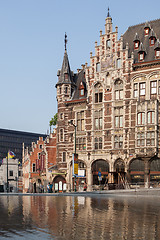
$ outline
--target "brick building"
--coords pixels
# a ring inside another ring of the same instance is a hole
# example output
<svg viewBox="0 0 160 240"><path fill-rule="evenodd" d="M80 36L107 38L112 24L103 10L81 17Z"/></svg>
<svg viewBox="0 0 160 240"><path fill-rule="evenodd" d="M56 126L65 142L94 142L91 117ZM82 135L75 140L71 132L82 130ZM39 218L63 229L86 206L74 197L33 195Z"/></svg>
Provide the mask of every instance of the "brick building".
<svg viewBox="0 0 160 240"><path fill-rule="evenodd" d="M108 10L108 12L105 22L105 32L100 31L100 45L95 41L95 56L90 52L90 64L86 64L82 65L82 69L75 73L71 72L66 46L61 70L58 70L58 81L56 85L57 91L58 113L57 136L57 162L60 170L67 173L65 178L66 182L73 185L72 163L72 153L75 152L74 148L75 132L76 134L76 151L78 154L78 167L77 186L86 182L89 188L94 185L109 183L123 187L127 183L135 183L139 182L144 183L147 188L150 182L155 183L160 181L160 163L159 140L160 136L159 129L160 119L159 115L160 83L160 19L129 27L125 33L118 38L118 27L112 28L112 19Z"/></svg>
<svg viewBox="0 0 160 240"><path fill-rule="evenodd" d="M28 148L24 149L23 158L23 191L26 192L40 192L47 191L47 186L48 182L53 182L53 179L56 183L57 181L55 171L56 168L57 170L56 163L56 133L52 133L44 140L43 141L43 137L39 137L39 139L36 143L32 141L32 145L31 149ZM53 177L54 175L55 179Z"/></svg>

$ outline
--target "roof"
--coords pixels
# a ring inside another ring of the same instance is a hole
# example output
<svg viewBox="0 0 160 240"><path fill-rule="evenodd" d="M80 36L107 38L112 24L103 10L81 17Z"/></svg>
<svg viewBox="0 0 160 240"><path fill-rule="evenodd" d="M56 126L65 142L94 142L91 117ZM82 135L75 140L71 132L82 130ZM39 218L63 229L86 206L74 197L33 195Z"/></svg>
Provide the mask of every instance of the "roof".
<svg viewBox="0 0 160 240"><path fill-rule="evenodd" d="M76 86L73 92L72 96L72 100L81 99L81 98L83 99L87 97L86 81L85 78L85 72L86 71L82 70L74 76L74 81L76 85ZM81 81L83 83L84 89L84 96L80 96L79 92L80 93L79 89Z"/></svg>
<svg viewBox="0 0 160 240"><path fill-rule="evenodd" d="M129 54L128 56L131 57L132 51L134 54L134 63L137 63L138 61L138 52L140 49L135 50L134 48L134 44L135 36L137 35L139 39L141 44L140 43L141 48L143 43L143 47L145 50L146 55L145 56L144 62L147 62L155 60L155 53L154 51L157 40L160 39L160 19L156 19L158 20L155 20L144 23L138 25L130 26L124 34L123 37L123 48L125 49L128 42ZM156 37L156 41L154 46L150 46L149 43L149 38L154 35ZM150 32L146 37L145 35L144 28L148 26L150 30Z"/></svg>
<svg viewBox="0 0 160 240"><path fill-rule="evenodd" d="M61 70L58 70L57 76L59 77L58 80L57 86L59 84L65 83L70 84L73 82L73 72L71 72L70 67L69 61L68 57L67 50L65 50L63 61ZM65 74L68 74L68 78L65 77Z"/></svg>

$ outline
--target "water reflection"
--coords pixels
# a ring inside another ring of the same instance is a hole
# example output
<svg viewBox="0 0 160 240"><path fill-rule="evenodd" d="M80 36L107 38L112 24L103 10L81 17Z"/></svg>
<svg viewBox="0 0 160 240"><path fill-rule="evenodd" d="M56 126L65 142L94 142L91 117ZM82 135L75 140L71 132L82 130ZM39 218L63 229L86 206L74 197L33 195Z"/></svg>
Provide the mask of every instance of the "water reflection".
<svg viewBox="0 0 160 240"><path fill-rule="evenodd" d="M160 220L160 203L158 197L153 198L131 197L119 198L99 196L95 197L87 197L79 196L75 197L53 196L0 196L0 238L23 239L82 239L136 239L160 239L160 231L158 227L158 224Z"/></svg>

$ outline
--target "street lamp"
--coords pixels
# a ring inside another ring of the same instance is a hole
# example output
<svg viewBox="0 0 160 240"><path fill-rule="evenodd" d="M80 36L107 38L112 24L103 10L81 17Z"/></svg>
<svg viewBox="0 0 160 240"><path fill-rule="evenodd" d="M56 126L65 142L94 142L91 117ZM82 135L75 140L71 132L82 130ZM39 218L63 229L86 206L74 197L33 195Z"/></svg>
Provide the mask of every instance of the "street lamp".
<svg viewBox="0 0 160 240"><path fill-rule="evenodd" d="M74 153L72 159L72 163L73 167L72 165L73 171L73 173L72 173L74 177L75 189L74 189L76 193L76 176L74 170L74 160L76 159L74 159L76 155L76 134L77 124L76 126L73 122L73 120L70 120L68 123L72 125L72 127L73 125L75 130L74 145Z"/></svg>

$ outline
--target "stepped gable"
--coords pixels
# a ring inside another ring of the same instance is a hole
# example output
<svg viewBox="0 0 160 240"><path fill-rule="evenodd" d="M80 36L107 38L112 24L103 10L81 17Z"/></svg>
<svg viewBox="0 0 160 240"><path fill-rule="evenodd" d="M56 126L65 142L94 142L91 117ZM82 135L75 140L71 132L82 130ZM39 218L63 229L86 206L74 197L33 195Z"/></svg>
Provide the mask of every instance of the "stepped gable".
<svg viewBox="0 0 160 240"><path fill-rule="evenodd" d="M73 95L72 100L74 100L83 99L87 97L86 81L85 76L85 70L81 70L80 72L75 75L74 80L76 86L75 88L72 97ZM80 93L79 89L81 82L83 83L84 87L84 96L80 96Z"/></svg>
<svg viewBox="0 0 160 240"><path fill-rule="evenodd" d="M140 49L134 49L134 42L136 33L140 41L143 45L143 47L145 50L145 57L143 62L147 62L155 60L155 51L154 51L157 40L158 39L160 39L160 19L156 19L158 20L155 20L144 23L138 25L130 26L123 36L123 46L124 50L126 48L126 44L128 43L129 51L129 55L128 55L130 58L133 51L134 55L134 63L135 63L139 62L138 57L138 53ZM155 39L156 37L155 44L152 46L150 46L150 37L154 35ZM147 35L145 35L145 28L149 28L149 34ZM140 46L142 46L141 43Z"/></svg>

